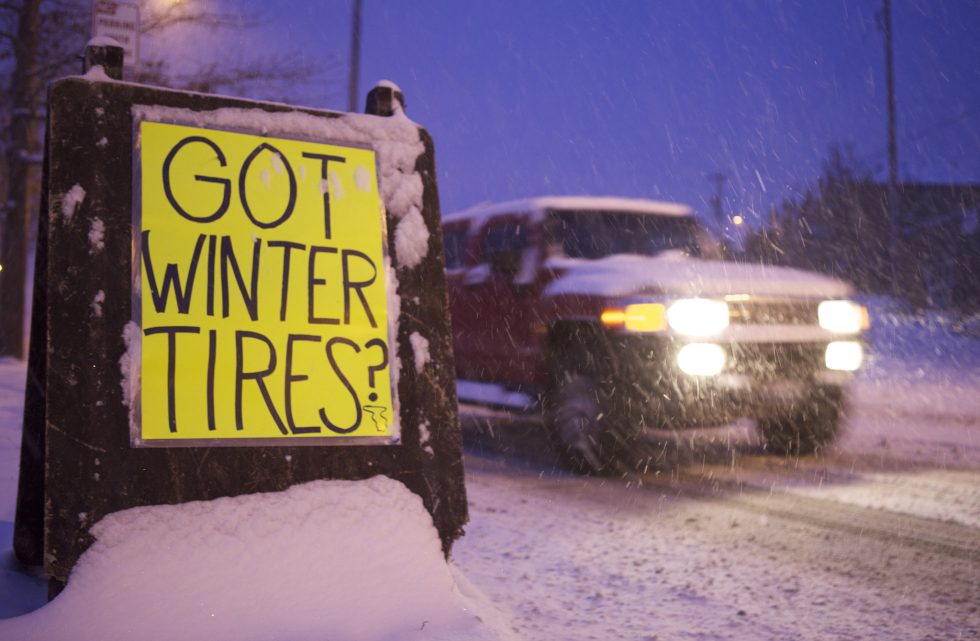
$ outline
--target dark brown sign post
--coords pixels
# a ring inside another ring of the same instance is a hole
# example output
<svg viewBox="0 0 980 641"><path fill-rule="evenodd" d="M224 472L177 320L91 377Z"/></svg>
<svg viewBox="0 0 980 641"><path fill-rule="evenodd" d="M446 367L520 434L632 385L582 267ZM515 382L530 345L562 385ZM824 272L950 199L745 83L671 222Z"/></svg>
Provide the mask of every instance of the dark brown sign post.
<svg viewBox="0 0 980 641"><path fill-rule="evenodd" d="M91 541L90 526L111 512L137 506L183 502L281 489L316 479L362 479L381 474L397 479L423 499L448 553L467 518L431 136L403 116L404 99L394 86L379 86L369 94L367 115L334 113L121 83L98 62L117 59L112 47L88 53L89 73L53 83L49 92L44 211L40 233L15 545L22 562L44 565L56 594Z"/></svg>

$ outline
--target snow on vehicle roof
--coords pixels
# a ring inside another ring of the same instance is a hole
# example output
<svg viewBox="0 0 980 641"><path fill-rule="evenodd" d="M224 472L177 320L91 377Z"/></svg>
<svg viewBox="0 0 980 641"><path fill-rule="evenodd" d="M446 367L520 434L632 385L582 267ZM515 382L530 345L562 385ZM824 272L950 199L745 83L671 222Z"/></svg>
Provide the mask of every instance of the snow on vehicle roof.
<svg viewBox="0 0 980 641"><path fill-rule="evenodd" d="M640 199L605 196L546 196L498 203L482 203L468 209L443 216L444 223L466 220L473 222L475 228L481 227L490 216L503 213L531 213L535 219L550 210L607 211L630 212L642 214L681 217L691 216L692 212L689 206L677 203Z"/></svg>
<svg viewBox="0 0 980 641"><path fill-rule="evenodd" d="M609 297L619 297L643 293L651 290L666 294L699 296L706 295L745 294L759 296L789 296L803 298L829 298L844 297L851 294L851 287L841 280L812 272L784 267L695 259L675 253L666 253L655 257L631 255L613 255L598 260L552 259L548 266L556 267L567 266L567 271L559 278L550 283L545 290L545 295L589 295Z"/></svg>

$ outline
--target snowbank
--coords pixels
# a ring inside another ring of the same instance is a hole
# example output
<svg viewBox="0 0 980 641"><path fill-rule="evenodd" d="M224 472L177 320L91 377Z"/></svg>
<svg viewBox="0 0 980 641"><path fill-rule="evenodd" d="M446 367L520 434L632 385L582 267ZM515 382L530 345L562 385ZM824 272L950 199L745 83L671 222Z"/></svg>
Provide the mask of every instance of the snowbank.
<svg viewBox="0 0 980 641"><path fill-rule="evenodd" d="M462 576L455 575L442 556L438 535L419 497L394 480L380 476L364 481L317 481L278 492L166 506L136 508L109 515L92 528L97 541L80 559L64 592L47 606L21 617L0 622L0 639L52 641L109 639L241 641L272 639L350 641L418 639L488 640L508 638L505 625Z"/></svg>
<svg viewBox="0 0 980 641"><path fill-rule="evenodd" d="M980 343L977 339L959 332L959 317L936 311L910 313L902 309L899 303L883 297L866 297L860 301L868 307L871 317L871 327L867 337L869 344L868 362L858 375L857 390L862 405L893 415L911 415L934 417L959 416L963 422L973 422L980 413Z"/></svg>

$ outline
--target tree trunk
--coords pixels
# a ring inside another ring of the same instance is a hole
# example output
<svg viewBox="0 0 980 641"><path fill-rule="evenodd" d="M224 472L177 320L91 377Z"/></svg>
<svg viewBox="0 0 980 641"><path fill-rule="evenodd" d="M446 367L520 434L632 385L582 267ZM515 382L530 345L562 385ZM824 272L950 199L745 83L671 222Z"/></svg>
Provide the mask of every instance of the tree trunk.
<svg viewBox="0 0 980 641"><path fill-rule="evenodd" d="M3 268L0 272L0 356L5 355L24 359L25 281L32 211L37 202L36 193L38 164L36 159L40 151L39 119L36 107L40 80L37 73L37 61L40 27L40 0L23 0L18 17L17 37L14 48L15 64L11 79L10 92L13 107L6 150L8 178L8 192L0 253Z"/></svg>

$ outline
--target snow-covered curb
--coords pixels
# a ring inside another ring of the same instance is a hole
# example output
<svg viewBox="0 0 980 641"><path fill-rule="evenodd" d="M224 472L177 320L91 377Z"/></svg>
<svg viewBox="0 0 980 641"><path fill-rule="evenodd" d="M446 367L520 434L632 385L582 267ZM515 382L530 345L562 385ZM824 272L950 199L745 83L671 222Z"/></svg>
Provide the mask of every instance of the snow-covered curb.
<svg viewBox="0 0 980 641"><path fill-rule="evenodd" d="M395 480L380 476L364 481L316 481L279 492L180 504L135 508L109 515L91 529L98 540L80 559L64 592L49 605L21 617L0 622L0 638L41 641L106 639L239 641L321 639L358 641L400 639L492 640L509 638L508 626L478 592L445 562L436 530L419 497Z"/></svg>

